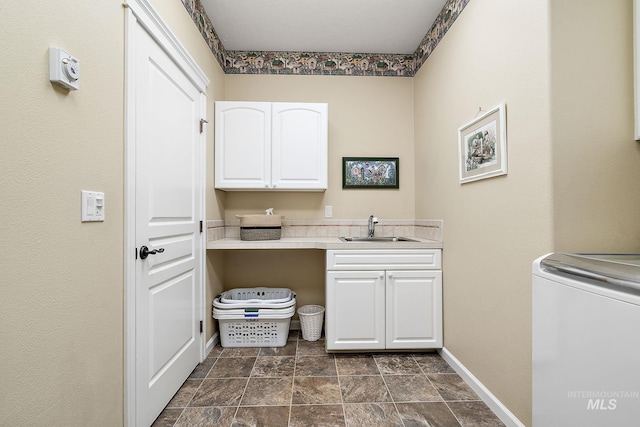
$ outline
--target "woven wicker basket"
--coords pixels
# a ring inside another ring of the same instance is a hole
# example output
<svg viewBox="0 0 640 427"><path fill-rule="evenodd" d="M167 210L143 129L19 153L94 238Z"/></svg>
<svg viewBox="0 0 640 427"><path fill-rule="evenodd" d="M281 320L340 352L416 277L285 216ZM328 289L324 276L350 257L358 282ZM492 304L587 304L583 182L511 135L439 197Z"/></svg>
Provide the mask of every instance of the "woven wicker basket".
<svg viewBox="0 0 640 427"><path fill-rule="evenodd" d="M279 240L281 237L281 227L240 227L240 236L241 240L246 241L271 240Z"/></svg>
<svg viewBox="0 0 640 427"><path fill-rule="evenodd" d="M281 233L282 215L254 215L237 215L240 220L240 239L248 241L267 240L279 240L281 237Z"/></svg>

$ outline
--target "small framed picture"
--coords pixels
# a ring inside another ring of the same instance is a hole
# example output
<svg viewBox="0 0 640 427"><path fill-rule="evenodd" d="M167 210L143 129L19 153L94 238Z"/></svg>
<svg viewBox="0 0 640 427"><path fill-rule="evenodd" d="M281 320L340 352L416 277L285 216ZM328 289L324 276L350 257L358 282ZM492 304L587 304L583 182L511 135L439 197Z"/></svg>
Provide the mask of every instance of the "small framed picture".
<svg viewBox="0 0 640 427"><path fill-rule="evenodd" d="M369 188L386 189L399 189L399 158L387 157L343 157L342 173L343 177L342 185L343 189L365 189Z"/></svg>
<svg viewBox="0 0 640 427"><path fill-rule="evenodd" d="M507 149L506 126L506 107L503 103L476 118L471 122L459 128L459 160L460 184L507 174Z"/></svg>

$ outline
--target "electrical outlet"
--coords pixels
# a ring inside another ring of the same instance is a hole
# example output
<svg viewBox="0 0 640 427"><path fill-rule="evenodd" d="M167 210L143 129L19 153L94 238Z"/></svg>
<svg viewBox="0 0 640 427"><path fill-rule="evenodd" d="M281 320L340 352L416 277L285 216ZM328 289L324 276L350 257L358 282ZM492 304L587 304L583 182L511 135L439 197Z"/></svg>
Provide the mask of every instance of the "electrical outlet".
<svg viewBox="0 0 640 427"><path fill-rule="evenodd" d="M325 206L325 217L328 218L332 217L332 206Z"/></svg>

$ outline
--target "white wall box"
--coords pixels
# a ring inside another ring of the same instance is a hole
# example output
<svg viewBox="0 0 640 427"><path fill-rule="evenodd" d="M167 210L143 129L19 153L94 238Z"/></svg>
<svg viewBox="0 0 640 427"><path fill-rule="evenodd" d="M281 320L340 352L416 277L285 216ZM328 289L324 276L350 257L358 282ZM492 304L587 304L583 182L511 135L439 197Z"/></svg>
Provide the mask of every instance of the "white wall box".
<svg viewBox="0 0 640 427"><path fill-rule="evenodd" d="M68 90L78 90L80 87L80 61L62 49L54 47L50 47L49 50L50 77L49 78L51 82L58 84Z"/></svg>
<svg viewBox="0 0 640 427"><path fill-rule="evenodd" d="M442 287L441 250L405 249L377 250L327 250L326 300L326 345L328 351L349 350L415 349L442 348Z"/></svg>
<svg viewBox="0 0 640 427"><path fill-rule="evenodd" d="M327 189L328 147L328 105L324 103L284 103L219 101L215 105L215 188L224 190L323 191Z"/></svg>

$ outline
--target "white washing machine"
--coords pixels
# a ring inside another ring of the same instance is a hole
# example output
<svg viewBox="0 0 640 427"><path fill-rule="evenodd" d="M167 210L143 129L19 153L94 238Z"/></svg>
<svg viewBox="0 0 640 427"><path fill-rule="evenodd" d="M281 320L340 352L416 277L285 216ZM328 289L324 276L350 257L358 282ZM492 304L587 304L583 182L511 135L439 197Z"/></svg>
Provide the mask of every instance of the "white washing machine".
<svg viewBox="0 0 640 427"><path fill-rule="evenodd" d="M640 255L584 254L555 253L538 258L533 264L532 294L533 304L532 391L533 427L640 427Z"/></svg>

